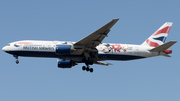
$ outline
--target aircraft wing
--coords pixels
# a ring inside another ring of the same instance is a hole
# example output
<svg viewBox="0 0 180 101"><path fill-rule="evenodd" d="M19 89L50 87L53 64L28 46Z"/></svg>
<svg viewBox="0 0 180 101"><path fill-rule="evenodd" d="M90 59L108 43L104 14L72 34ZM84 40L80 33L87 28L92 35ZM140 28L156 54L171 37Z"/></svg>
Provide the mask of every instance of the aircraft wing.
<svg viewBox="0 0 180 101"><path fill-rule="evenodd" d="M98 61L93 64L95 64L108 66L109 65L113 65L113 64L100 61Z"/></svg>
<svg viewBox="0 0 180 101"><path fill-rule="evenodd" d="M77 45L77 47L90 48L94 48L100 44L105 37L107 37L107 35L110 31L110 28L120 19L114 19L102 27L86 37L82 39L74 44L75 48Z"/></svg>

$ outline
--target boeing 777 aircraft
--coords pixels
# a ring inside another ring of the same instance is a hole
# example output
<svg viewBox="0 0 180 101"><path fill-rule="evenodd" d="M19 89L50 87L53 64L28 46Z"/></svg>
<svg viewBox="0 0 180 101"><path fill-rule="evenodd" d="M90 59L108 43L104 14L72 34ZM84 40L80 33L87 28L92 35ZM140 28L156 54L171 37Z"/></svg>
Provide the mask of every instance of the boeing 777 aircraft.
<svg viewBox="0 0 180 101"><path fill-rule="evenodd" d="M2 50L8 53L13 55L17 60L16 61L17 65L19 63L18 58L18 56L35 57L37 57L58 58L57 64L59 68L70 68L78 64L79 63L85 63L86 66L82 66L82 70L93 72L93 68L90 68L89 65L97 64L101 65L105 65L107 66L112 64L104 62L101 61L110 60L130 60L139 59L157 56L161 55L167 57L171 57L168 54L172 53L172 50L168 49L170 47L178 41L172 41L165 43L164 43L167 37L169 32L172 25L171 21L164 24L154 33L146 40L140 45L122 44L106 43L102 43L103 39L108 36L106 35L110 32L110 28L120 19L114 19L99 29L92 33L86 37L76 42L58 41L36 41L30 40L18 41L10 43L6 46L2 48Z"/></svg>

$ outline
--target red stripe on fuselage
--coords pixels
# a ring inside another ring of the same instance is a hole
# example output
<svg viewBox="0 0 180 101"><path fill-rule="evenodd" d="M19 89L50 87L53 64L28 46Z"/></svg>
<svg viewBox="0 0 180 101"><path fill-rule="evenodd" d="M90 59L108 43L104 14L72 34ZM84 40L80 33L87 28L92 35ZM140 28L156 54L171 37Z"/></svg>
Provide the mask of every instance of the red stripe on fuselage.
<svg viewBox="0 0 180 101"><path fill-rule="evenodd" d="M17 44L33 44L30 42L17 42L19 43L14 43Z"/></svg>

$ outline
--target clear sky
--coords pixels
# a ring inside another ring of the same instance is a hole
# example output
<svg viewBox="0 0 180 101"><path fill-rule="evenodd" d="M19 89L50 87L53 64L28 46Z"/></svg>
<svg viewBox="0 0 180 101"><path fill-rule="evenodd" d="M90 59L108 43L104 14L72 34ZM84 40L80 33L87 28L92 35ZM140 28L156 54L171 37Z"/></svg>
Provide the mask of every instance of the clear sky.
<svg viewBox="0 0 180 101"><path fill-rule="evenodd" d="M82 71L82 66L85 64L80 64L70 69L61 69L57 67L57 59L51 58L37 58L19 57L20 63L17 65L13 56L0 50L0 101L180 101L180 69L179 62L180 53L178 52L180 49L178 41L174 46L171 47L173 53L171 58L163 57L162 56L144 59L129 61L106 61L114 65L106 66L93 65L94 71L93 73ZM121 18L112 28L111 31L102 42L109 43L141 44L162 25L166 22L173 22L173 25L166 41L176 40L180 41L180 12L179 0L87 0L89 1L83 0L0 0L0 46L1 48L11 42L22 40L46 40L73 41L77 41L90 34L114 18Z"/></svg>

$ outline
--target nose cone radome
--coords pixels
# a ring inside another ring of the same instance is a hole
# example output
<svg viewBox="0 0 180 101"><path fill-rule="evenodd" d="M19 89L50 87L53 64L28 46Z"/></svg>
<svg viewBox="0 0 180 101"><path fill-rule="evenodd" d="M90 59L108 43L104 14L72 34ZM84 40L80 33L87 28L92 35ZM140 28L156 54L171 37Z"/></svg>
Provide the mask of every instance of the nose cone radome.
<svg viewBox="0 0 180 101"><path fill-rule="evenodd" d="M6 46L5 46L1 49L5 52L9 51L8 50L8 47Z"/></svg>
<svg viewBox="0 0 180 101"><path fill-rule="evenodd" d="M5 51L5 47L3 47L2 50Z"/></svg>

